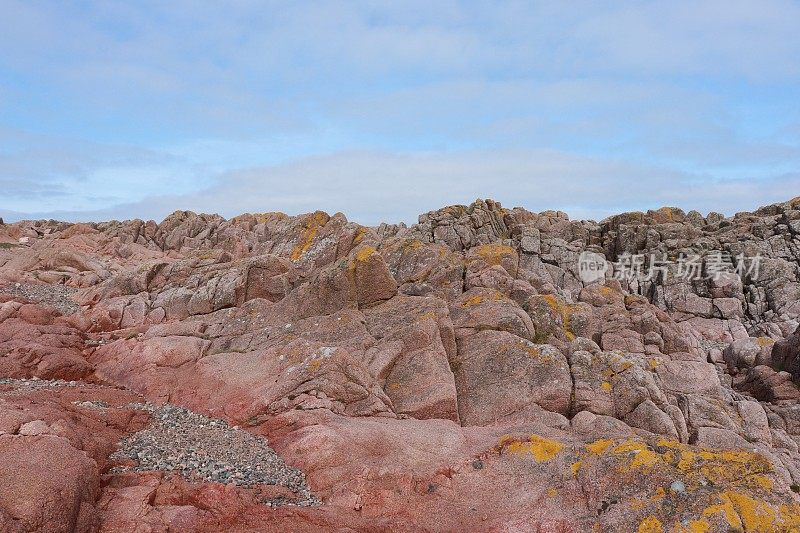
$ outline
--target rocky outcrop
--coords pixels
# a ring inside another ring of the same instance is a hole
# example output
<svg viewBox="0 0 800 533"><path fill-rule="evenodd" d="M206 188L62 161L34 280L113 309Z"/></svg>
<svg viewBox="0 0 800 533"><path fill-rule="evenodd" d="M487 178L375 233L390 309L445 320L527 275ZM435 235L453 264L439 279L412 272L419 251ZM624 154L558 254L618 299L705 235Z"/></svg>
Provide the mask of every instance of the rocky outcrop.
<svg viewBox="0 0 800 533"><path fill-rule="evenodd" d="M120 531L143 525L151 530L242 531L394 530L577 531L791 531L800 527L800 233L800 201L794 200L729 217L670 209L617 215L600 222L571 220L562 212L533 213L487 200L421 214L418 224L363 227L338 214L247 214L232 218L178 211L160 223L140 220L84 224L38 221L0 225L0 285L0 445L6 465L0 469L0 528L12 531ZM145 427L152 412L135 406L144 403L179 405L266 439L290 467L302 469L314 498L300 499L286 487L226 485L188 475L208 466L185 464L183 478L165 469L179 459L139 458L139 471L112 453L122 440ZM582 269L587 254L607 270L589 280ZM59 494L59 505L41 506Z"/></svg>

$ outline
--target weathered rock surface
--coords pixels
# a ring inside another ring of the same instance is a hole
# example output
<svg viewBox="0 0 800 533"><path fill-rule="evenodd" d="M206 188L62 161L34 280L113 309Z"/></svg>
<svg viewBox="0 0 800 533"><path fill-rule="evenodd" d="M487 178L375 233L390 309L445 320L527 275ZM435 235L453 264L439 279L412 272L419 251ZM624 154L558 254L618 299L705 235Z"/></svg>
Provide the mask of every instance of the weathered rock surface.
<svg viewBox="0 0 800 533"><path fill-rule="evenodd" d="M487 200L426 213L413 225L359 226L340 214L246 214L232 219L180 211L159 223L139 220L85 224L38 221L0 225L0 279L0 528L4 531L377 531L800 531L800 199L729 217L670 209L617 215L601 222L571 220L562 212L533 213ZM590 251L617 265L648 269L647 275L582 281L581 253ZM176 419L191 421L202 446L171 433ZM246 469L251 464L280 469L269 475Z"/></svg>

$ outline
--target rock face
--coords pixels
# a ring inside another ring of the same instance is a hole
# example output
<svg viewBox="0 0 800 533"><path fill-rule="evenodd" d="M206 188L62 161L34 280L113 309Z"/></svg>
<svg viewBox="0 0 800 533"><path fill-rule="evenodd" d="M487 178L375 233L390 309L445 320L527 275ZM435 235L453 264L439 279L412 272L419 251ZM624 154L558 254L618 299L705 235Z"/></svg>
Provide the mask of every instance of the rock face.
<svg viewBox="0 0 800 533"><path fill-rule="evenodd" d="M601 222L571 220L562 212L533 213L487 200L421 214L418 224L365 227L322 211L293 217L278 213L245 214L231 219L178 211L160 223L139 220L85 224L38 221L0 225L0 301L0 531L559 531L800 531L800 198L729 217L670 209L617 215ZM588 253L615 266L588 280L581 268Z"/></svg>

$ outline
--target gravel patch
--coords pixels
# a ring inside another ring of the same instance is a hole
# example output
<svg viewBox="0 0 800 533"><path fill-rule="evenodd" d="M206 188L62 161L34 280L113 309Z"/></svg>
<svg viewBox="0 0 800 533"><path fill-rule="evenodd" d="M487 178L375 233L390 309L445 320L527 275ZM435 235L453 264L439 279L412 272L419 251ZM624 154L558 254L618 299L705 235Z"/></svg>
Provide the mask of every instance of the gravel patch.
<svg viewBox="0 0 800 533"><path fill-rule="evenodd" d="M306 506L318 504L319 500L312 494L301 471L287 466L268 445L266 439L231 426L222 420L209 418L179 407L168 404L157 408L149 404L132 404L128 407L149 410L152 414L153 422L151 426L124 439L119 450L111 456L116 459L131 459L138 464L133 467L117 467L115 471L151 471L155 470L176 472L188 480L229 483L245 487L260 485L273 485L286 487L297 495L297 500L289 502L281 498L265 501L268 505L292 504Z"/></svg>
<svg viewBox="0 0 800 533"><path fill-rule="evenodd" d="M76 381L52 380L47 380L36 378L27 379L9 378L0 378L0 386L5 385L9 385L13 386L15 390L36 390L63 387L73 387L86 384Z"/></svg>
<svg viewBox="0 0 800 533"><path fill-rule="evenodd" d="M55 308L63 315L70 315L80 310L80 306L70 298L78 290L73 288L62 285L15 283L0 288L0 292L27 299L32 302Z"/></svg>
<svg viewBox="0 0 800 533"><path fill-rule="evenodd" d="M84 409L99 410L105 410L109 408L109 404L104 401L96 400L94 401L77 401L71 402L75 405L79 407Z"/></svg>

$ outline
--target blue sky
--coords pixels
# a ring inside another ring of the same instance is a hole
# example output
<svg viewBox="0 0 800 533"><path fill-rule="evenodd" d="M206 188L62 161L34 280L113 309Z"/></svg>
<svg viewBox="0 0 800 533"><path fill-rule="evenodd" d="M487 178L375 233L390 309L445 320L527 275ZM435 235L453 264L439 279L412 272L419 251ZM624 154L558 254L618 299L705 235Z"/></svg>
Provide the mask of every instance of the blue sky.
<svg viewBox="0 0 800 533"><path fill-rule="evenodd" d="M445 205L488 197L533 210L562 209L573 217L600 219L615 212L671 206L730 214L800 195L800 5L797 1L645 2L360 2L36 1L0 0L0 215L7 219L38 217L86 220L129 218L160 219L178 208L217 213L339 211L362 223L415 221L417 214Z"/></svg>

